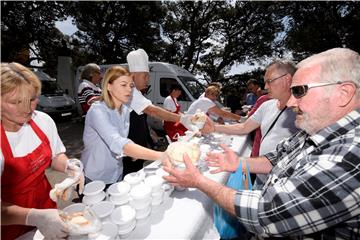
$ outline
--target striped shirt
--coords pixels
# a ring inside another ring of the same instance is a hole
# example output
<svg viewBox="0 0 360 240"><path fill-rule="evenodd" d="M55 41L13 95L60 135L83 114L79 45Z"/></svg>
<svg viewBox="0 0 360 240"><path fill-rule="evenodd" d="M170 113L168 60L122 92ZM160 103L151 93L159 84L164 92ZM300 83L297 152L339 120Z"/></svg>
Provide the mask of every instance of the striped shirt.
<svg viewBox="0 0 360 240"><path fill-rule="evenodd" d="M84 79L80 84L78 88L78 97L79 103L81 106L83 113L83 115L85 115L89 109L91 104L91 101L95 99L93 98L100 96L102 91L101 90L100 88L91 82L85 79Z"/></svg>
<svg viewBox="0 0 360 240"><path fill-rule="evenodd" d="M235 210L239 221L250 231L261 237L291 237L295 239L360 239L360 109L353 111L335 123L323 129L314 135L310 136L303 131L280 143L276 150L265 155L274 166L263 189L255 191L242 190L237 193L235 199Z"/></svg>

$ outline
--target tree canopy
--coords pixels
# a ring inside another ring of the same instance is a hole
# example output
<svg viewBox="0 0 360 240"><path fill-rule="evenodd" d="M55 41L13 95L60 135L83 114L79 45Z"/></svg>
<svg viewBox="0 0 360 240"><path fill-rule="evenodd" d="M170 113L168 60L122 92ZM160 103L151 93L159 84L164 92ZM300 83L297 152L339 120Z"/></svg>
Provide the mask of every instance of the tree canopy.
<svg viewBox="0 0 360 240"><path fill-rule="evenodd" d="M267 59L272 56L283 57L285 52L291 52L297 61L311 54L335 47L349 47L356 51L360 51L360 27L360 3L344 1L334 2L283 2L235 1L134 1L130 2L116 1L21 1L1 1L1 61L18 61L26 65L34 58L43 60L47 72L55 74L57 56L64 53L64 49L69 49L66 53L72 57L75 66L83 65L89 62L96 62L100 64L120 63L125 62L127 53L132 49L143 48L148 52L151 61L164 61L179 65L195 74L201 74L211 82L222 78L234 64L246 62L250 64ZM66 36L55 27L55 22L66 19L70 16L78 30L73 36ZM29 57L28 49L31 49L33 58Z"/></svg>

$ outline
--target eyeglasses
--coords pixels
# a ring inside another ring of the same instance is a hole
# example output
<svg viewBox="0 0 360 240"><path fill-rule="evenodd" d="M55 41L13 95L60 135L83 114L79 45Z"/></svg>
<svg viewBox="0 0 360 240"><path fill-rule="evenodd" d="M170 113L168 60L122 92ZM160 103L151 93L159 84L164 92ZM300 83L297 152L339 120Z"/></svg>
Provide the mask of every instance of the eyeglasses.
<svg viewBox="0 0 360 240"><path fill-rule="evenodd" d="M287 74L288 73L284 74L278 77L272 79L266 80L265 79L265 83L268 83L269 84L276 80L281 78L287 75Z"/></svg>
<svg viewBox="0 0 360 240"><path fill-rule="evenodd" d="M309 89L313 88L326 86L333 85L341 84L344 82L339 81L338 82L330 83L310 83L305 85L301 85L295 86L290 87L292 95L296 98L298 99L306 95Z"/></svg>

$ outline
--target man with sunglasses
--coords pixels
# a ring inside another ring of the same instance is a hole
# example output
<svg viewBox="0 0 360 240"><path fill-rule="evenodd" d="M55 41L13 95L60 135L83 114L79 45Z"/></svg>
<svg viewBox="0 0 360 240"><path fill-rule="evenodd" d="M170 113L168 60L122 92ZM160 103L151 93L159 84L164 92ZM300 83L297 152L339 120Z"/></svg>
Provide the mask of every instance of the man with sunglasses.
<svg viewBox="0 0 360 240"><path fill-rule="evenodd" d="M291 108L296 112L296 125L303 130L290 138L279 143L276 150L265 155L248 161L251 172L270 172L266 185L261 190L249 191L251 190L236 191L217 183L202 175L191 163L186 155L184 157L187 168L183 172L166 166L165 170L171 175L164 178L175 185L186 187L195 187L204 192L222 207L234 215L251 232L258 236L265 237L281 237L299 239L359 239L360 235L360 128L360 95L359 91L360 79L360 55L352 50L344 48L336 48L312 56L299 63L291 85L292 95L287 104ZM225 152L220 154L210 154L208 159L211 164L220 168L225 171L234 171L239 167L245 168L245 164L239 166L239 159L234 152L224 146Z"/></svg>
<svg viewBox="0 0 360 240"><path fill-rule="evenodd" d="M202 130L203 133L216 132L241 135L248 134L257 129L260 128L262 136L255 146L259 146L259 154L263 155L275 149L278 143L284 139L289 137L298 131L295 125L295 113L290 108L286 108L286 104L291 95L290 88L292 80L292 77L296 70L296 68L292 62L281 60L276 60L267 66L264 78L265 82L265 88L268 92L269 97L274 98L261 104L251 116L243 123L228 125L213 124L205 127ZM256 177L256 188L261 188L268 175L259 173Z"/></svg>

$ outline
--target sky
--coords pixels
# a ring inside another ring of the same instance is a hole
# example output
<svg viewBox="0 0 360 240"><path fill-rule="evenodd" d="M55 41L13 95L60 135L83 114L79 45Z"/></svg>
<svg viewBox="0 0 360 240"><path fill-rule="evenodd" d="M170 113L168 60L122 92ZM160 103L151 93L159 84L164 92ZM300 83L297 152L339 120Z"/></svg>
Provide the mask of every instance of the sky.
<svg viewBox="0 0 360 240"><path fill-rule="evenodd" d="M57 21L55 24L56 26L63 34L70 35L74 34L77 30L76 26L72 24L72 19L74 18L69 17L64 21ZM251 66L247 64L234 64L226 75L226 76L244 73L245 72L250 71L257 68L258 66L259 65Z"/></svg>

